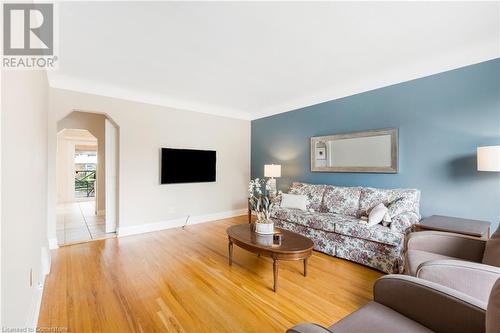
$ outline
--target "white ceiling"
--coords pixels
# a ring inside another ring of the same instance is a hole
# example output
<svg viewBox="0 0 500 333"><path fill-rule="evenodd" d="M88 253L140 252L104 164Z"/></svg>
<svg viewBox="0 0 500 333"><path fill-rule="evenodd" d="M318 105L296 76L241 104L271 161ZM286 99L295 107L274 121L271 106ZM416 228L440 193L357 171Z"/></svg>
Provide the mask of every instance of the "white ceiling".
<svg viewBox="0 0 500 333"><path fill-rule="evenodd" d="M326 101L495 58L500 56L500 2L240 2L68 2L59 4L59 70L49 73L51 86L195 111L248 119L253 119Z"/></svg>

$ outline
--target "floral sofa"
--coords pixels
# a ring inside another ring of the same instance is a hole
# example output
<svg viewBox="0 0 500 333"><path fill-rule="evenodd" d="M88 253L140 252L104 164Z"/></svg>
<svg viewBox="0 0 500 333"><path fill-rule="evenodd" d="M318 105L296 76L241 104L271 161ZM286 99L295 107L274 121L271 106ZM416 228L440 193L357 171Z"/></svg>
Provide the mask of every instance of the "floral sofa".
<svg viewBox="0 0 500 333"><path fill-rule="evenodd" d="M282 208L278 197L271 213L271 217L277 227L293 231L303 235L313 240L316 250L341 258L349 260L389 273L401 273L403 269L403 249L405 232L420 219L419 209L420 191L415 189L380 189L364 187L343 187L328 185L318 185L294 182L288 193L305 195L308 200L307 211L286 208ZM387 207L391 222L387 225L380 224L370 227L362 217L368 215L371 209L380 203L384 203Z"/></svg>

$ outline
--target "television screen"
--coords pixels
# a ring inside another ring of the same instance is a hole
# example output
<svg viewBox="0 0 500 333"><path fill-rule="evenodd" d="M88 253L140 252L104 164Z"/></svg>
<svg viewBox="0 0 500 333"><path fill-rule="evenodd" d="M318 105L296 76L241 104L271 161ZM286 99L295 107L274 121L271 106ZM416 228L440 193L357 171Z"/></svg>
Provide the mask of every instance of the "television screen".
<svg viewBox="0 0 500 333"><path fill-rule="evenodd" d="M216 151L166 148L162 148L161 153L161 184L187 183L204 182L215 182L216 178Z"/></svg>

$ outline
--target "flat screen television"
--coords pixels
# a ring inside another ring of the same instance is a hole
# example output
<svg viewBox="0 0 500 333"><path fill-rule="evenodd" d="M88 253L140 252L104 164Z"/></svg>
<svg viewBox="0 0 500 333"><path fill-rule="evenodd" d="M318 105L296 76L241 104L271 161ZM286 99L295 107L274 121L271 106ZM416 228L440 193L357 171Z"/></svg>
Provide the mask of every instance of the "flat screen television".
<svg viewBox="0 0 500 333"><path fill-rule="evenodd" d="M170 148L161 148L161 184L189 183L206 182L216 182L216 151L208 150L178 149Z"/></svg>

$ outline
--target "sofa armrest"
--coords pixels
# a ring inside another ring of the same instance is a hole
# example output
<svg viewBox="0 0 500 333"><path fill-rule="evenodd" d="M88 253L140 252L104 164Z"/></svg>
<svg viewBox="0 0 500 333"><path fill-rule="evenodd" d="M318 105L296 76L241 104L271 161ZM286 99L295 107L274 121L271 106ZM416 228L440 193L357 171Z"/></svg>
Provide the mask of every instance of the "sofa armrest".
<svg viewBox="0 0 500 333"><path fill-rule="evenodd" d="M287 330L286 333L331 333L333 332L327 329L322 326L315 324L307 323L305 324L299 324Z"/></svg>
<svg viewBox="0 0 500 333"><path fill-rule="evenodd" d="M413 225L418 223L420 219L418 214L414 212L404 212L402 213L397 215L392 218L390 226L391 230L396 231L400 233L404 233Z"/></svg>
<svg viewBox="0 0 500 333"><path fill-rule="evenodd" d="M429 252L445 256L476 262L481 262L484 252L486 241L478 238L459 234L437 231L421 231L419 232L413 232L407 235L405 248L408 250L415 250Z"/></svg>
<svg viewBox="0 0 500 333"><path fill-rule="evenodd" d="M500 268L493 266L477 263L459 260L431 260L420 265L417 270L416 277L431 281L450 288L457 290L480 300L488 303L488 299L494 284L500 277Z"/></svg>
<svg viewBox="0 0 500 333"><path fill-rule="evenodd" d="M273 203L274 207L279 207L281 206L282 196L283 195L279 194L275 196L276 197L271 198L271 202Z"/></svg>
<svg viewBox="0 0 500 333"><path fill-rule="evenodd" d="M278 212L281 208L282 195L278 195L275 197L271 198L272 207L271 207L270 211L270 215L271 217L275 217L276 212Z"/></svg>
<svg viewBox="0 0 500 333"><path fill-rule="evenodd" d="M485 332L486 308L487 304L467 295L447 287L425 280L403 275L387 275L377 280L374 286L374 300L423 325L434 331L443 333L480 332Z"/></svg>

